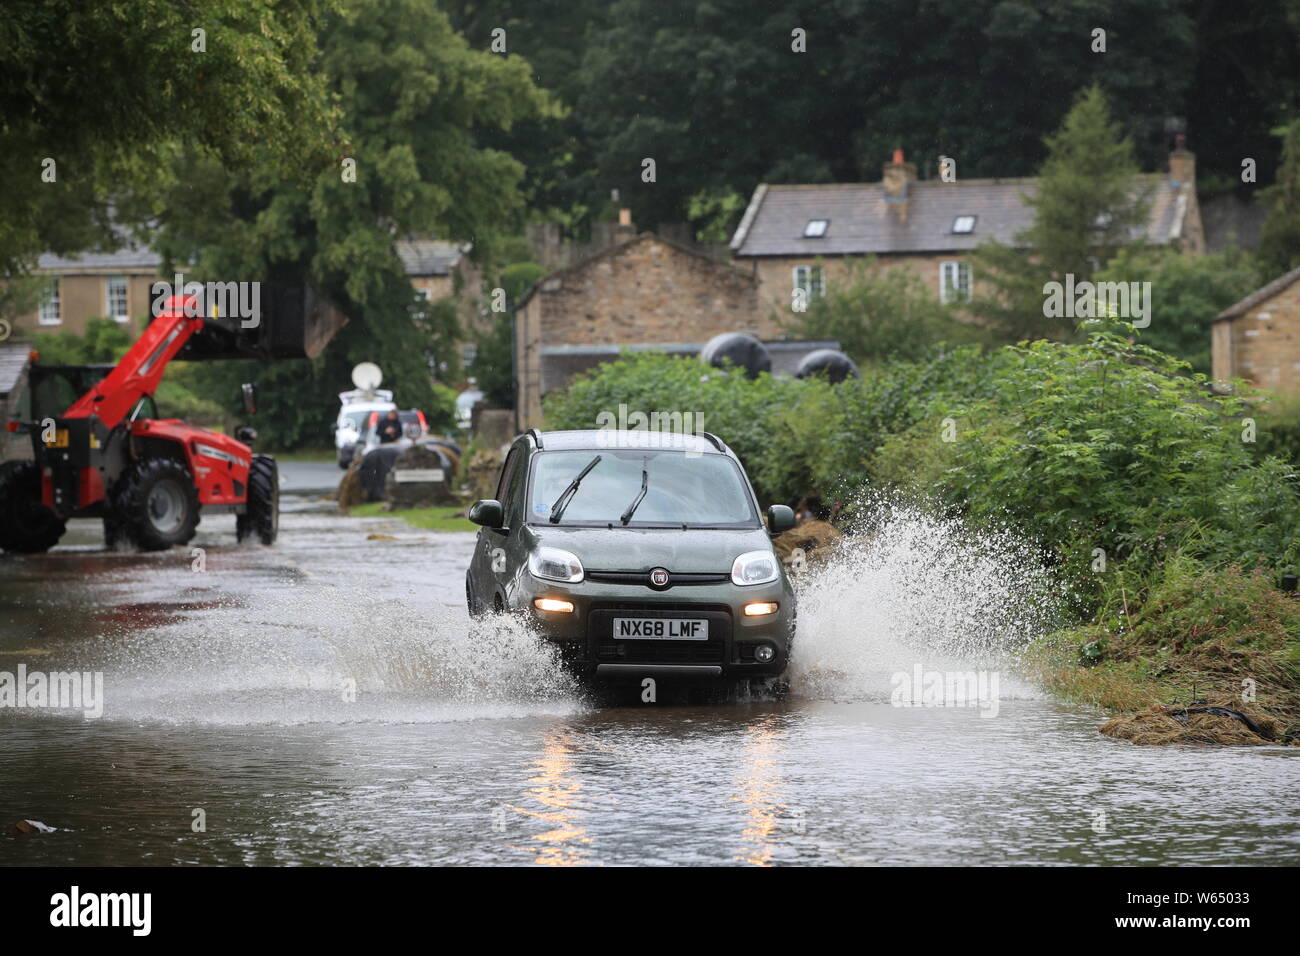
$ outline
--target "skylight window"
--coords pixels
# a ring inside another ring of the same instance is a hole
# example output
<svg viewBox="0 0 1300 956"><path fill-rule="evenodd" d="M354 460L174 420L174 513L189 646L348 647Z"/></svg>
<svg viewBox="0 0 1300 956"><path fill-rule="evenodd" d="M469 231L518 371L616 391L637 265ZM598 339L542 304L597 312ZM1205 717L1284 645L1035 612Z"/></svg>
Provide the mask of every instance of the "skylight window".
<svg viewBox="0 0 1300 956"><path fill-rule="evenodd" d="M970 234L974 232L976 220L976 216L972 215L962 215L956 217L953 222L952 231L955 234Z"/></svg>
<svg viewBox="0 0 1300 956"><path fill-rule="evenodd" d="M813 219L808 222L802 236L809 238L819 238L825 235L830 220L822 219Z"/></svg>

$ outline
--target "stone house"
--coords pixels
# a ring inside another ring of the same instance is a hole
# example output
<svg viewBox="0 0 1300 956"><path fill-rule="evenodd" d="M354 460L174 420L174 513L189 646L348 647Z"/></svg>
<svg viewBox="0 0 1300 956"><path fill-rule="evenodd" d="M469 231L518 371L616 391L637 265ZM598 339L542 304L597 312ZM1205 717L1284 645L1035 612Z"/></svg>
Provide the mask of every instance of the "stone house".
<svg viewBox="0 0 1300 956"><path fill-rule="evenodd" d="M969 257L976 246L990 238L1011 246L1015 236L1032 224L1034 210L1025 202L1037 189L1037 178L943 180L937 173L935 178L918 181L916 166L905 161L902 150L896 150L892 161L884 165L881 182L807 185L759 184L730 243L735 261L746 265L758 281L761 309L789 312L797 288L806 300L824 294L827 283L845 280L853 264L866 256L875 256L873 269L906 268L916 273L941 301L962 301L978 287L980 277L972 275ZM1145 238L1155 245L1169 245L1197 254L1205 252L1206 240L1196 196L1194 154L1180 147L1171 153L1168 173L1141 174L1134 189L1148 192L1151 200Z"/></svg>
<svg viewBox="0 0 1300 956"><path fill-rule="evenodd" d="M1278 278L1226 309L1212 320L1212 377L1221 381L1239 377L1250 381L1260 387L1283 393L1300 394L1300 267Z"/></svg>
<svg viewBox="0 0 1300 956"><path fill-rule="evenodd" d="M151 285L157 278L162 262L160 256L149 247L127 244L113 252L93 252L72 256L64 256L47 253L40 256L34 273L48 277L49 284L45 297L36 310L14 318L13 327L16 334L67 332L83 336L89 319L99 317L111 318L120 323L134 339L147 323L152 299Z"/></svg>
<svg viewBox="0 0 1300 956"><path fill-rule="evenodd" d="M542 425L542 396L564 385L576 374L615 357L624 349L650 349L678 354L697 354L710 338L721 332L748 331L762 338L778 338L782 330L759 312L758 281L752 273L651 233L643 233L542 278L524 296L515 308L514 345L517 428Z"/></svg>

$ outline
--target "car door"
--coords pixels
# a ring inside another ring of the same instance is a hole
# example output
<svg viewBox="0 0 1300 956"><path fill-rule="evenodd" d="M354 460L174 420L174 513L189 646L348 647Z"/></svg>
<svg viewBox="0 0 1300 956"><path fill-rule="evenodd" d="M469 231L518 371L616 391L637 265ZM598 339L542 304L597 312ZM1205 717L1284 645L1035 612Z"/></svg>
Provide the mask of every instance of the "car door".
<svg viewBox="0 0 1300 956"><path fill-rule="evenodd" d="M506 536L497 530L484 527L479 529L477 542L471 568L476 597L483 609L491 609L496 595L505 593L504 585L509 576L506 572ZM515 444L508 454L499 476L495 496L508 512L508 491L512 478L518 470L523 457L523 445ZM508 520L506 527L510 527Z"/></svg>

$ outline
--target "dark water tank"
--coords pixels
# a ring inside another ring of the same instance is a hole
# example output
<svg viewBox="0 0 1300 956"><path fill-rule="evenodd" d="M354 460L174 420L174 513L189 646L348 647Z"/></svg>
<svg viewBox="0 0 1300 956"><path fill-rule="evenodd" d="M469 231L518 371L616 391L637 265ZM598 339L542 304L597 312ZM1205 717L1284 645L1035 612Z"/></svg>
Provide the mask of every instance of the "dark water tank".
<svg viewBox="0 0 1300 956"><path fill-rule="evenodd" d="M859 371L855 363L843 352L835 349L818 349L808 354L800 361L795 376L800 379L816 375L824 375L833 384L838 384L846 379L859 377Z"/></svg>
<svg viewBox="0 0 1300 956"><path fill-rule="evenodd" d="M767 348L755 337L747 333L731 332L717 334L705 345L700 354L701 361L715 367L721 367L727 361L744 370L748 378L755 378L762 373L771 371L772 363Z"/></svg>

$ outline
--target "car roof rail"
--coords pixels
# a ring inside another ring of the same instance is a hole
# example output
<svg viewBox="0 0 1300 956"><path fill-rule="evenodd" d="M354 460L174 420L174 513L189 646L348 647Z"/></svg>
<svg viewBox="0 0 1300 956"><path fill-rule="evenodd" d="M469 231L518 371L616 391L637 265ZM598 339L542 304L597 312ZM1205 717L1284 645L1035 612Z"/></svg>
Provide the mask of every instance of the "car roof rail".
<svg viewBox="0 0 1300 956"><path fill-rule="evenodd" d="M727 452L728 448L722 440L714 434L703 431L702 436L708 440L721 452Z"/></svg>
<svg viewBox="0 0 1300 956"><path fill-rule="evenodd" d="M540 450L544 448L542 434L538 428L535 427L528 430L527 434L532 437L535 442L537 449Z"/></svg>

